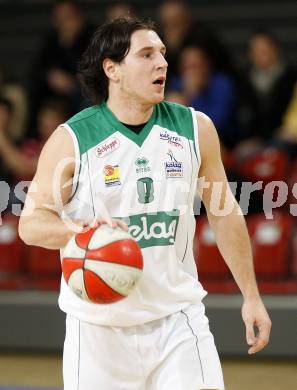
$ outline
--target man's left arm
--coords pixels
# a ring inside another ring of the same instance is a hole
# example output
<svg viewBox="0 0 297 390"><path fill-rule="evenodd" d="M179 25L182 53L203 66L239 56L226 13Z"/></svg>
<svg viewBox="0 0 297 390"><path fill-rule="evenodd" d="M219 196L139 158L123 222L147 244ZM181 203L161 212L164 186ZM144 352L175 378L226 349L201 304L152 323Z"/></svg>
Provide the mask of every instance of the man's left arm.
<svg viewBox="0 0 297 390"><path fill-rule="evenodd" d="M248 352L251 354L259 351L268 343L271 326L271 322L258 291L254 270L251 246L244 218L238 204L233 195L229 186L221 159L219 141L216 130L211 120L205 115L201 113L197 113L198 127L198 134L201 159L201 164L199 175L206 183L200 191L201 197L206 209L209 222L214 232L218 247L233 276L243 295L242 317L246 327L246 339L250 347ZM255 336L254 327L258 328Z"/></svg>

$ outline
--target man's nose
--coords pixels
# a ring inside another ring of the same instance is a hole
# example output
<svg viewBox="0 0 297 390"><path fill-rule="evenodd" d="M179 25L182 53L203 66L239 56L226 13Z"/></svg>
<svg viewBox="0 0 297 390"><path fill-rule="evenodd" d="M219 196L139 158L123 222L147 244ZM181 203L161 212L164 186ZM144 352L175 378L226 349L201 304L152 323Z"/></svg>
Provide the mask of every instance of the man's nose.
<svg viewBox="0 0 297 390"><path fill-rule="evenodd" d="M160 52L160 55L158 57L157 67L160 68L166 68L168 67L168 63L163 55Z"/></svg>

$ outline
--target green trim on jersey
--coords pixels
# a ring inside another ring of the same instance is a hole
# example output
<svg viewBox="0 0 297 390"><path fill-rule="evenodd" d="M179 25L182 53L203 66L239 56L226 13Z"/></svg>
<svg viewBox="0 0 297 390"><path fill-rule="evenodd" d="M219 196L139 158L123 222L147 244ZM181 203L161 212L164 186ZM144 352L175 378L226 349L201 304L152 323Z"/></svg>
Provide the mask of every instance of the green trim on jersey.
<svg viewBox="0 0 297 390"><path fill-rule="evenodd" d="M147 137L150 131L154 125L158 125L171 131L175 131L178 135L183 136L190 140L194 141L194 132L193 121L191 112L188 108L181 105L164 101L155 106L152 114L149 120L141 131L137 134L118 121L118 120L105 103L103 103L104 112L114 127L124 135L139 146L141 146Z"/></svg>
<svg viewBox="0 0 297 390"><path fill-rule="evenodd" d="M154 106L152 115L151 116L149 120L139 133L137 133L130 129L120 122L108 107L105 102L102 105L104 113L109 122L113 125L112 126L122 133L122 134L141 147L141 146L149 134L152 128L156 123L156 107L158 106Z"/></svg>
<svg viewBox="0 0 297 390"><path fill-rule="evenodd" d="M190 109L182 105L175 103L167 102L165 101L157 105L158 111L157 119L156 124L162 127L166 128L171 131L175 131L179 135L184 137L190 140L194 141L194 129L192 115Z"/></svg>
<svg viewBox="0 0 297 390"><path fill-rule="evenodd" d="M193 118L191 110L189 108L179 104L164 101L157 106L159 108L160 114L157 119L156 125L157 123L162 127L164 127L171 131L175 131L179 135L184 137L193 142L194 151L197 159L198 160L197 152L195 142Z"/></svg>
<svg viewBox="0 0 297 390"><path fill-rule="evenodd" d="M184 106L174 103L164 101L155 105L151 117L142 130L138 134L129 129L118 120L108 107L105 102L98 106L94 106L83 110L66 122L73 130L77 138L81 155L113 134L118 131L135 143L140 147L148 136L153 126L157 125L170 131L176 132L179 135L193 141L195 148L194 135L194 129L192 115L190 109Z"/></svg>
<svg viewBox="0 0 297 390"><path fill-rule="evenodd" d="M104 110L102 105L98 105L83 110L71 118L66 122L71 128L75 134L77 138L81 155L107 138L117 131L117 129L114 129L104 115Z"/></svg>

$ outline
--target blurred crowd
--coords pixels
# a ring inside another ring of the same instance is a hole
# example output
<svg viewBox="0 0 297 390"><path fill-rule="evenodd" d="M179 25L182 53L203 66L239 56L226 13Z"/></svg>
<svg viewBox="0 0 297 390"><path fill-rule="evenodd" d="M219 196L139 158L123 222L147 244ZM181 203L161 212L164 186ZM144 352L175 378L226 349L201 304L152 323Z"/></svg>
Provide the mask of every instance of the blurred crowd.
<svg viewBox="0 0 297 390"><path fill-rule="evenodd" d="M156 12L162 38L167 48L167 60L169 64L166 93L167 100L193 107L209 116L216 126L221 142L222 154L229 178L238 181L264 179L283 179L297 158L297 70L284 59L279 39L272 32L262 30L252 31L246 46L248 61L245 70L238 66L229 50L212 28L193 18L191 10L184 1L176 0L162 0ZM45 34L32 62L26 86L17 85L8 79L0 64L0 178L13 186L18 181L32 179L43 144L58 125L62 123L73 114L90 104L82 94L77 75L77 63L95 28L87 19L82 3L72 0L61 0L54 3L51 15L51 29ZM105 20L121 16L138 15L138 10L127 1L111 2L105 11ZM257 158L261 162L257 172L251 171ZM280 170L280 163L274 167L272 154L276 162L281 161L284 170ZM257 209L257 200L251 209ZM270 171L275 167L276 174Z"/></svg>

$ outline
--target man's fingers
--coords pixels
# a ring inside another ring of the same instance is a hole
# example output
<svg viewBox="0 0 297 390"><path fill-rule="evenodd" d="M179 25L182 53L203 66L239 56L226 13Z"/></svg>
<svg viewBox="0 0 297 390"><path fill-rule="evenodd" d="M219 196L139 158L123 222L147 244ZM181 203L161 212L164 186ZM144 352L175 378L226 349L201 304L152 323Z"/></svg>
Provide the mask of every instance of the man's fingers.
<svg viewBox="0 0 297 390"><path fill-rule="evenodd" d="M248 353L251 354L255 353L261 350L268 344L269 340L271 326L271 322L265 322L258 327L259 331L259 332L255 340L255 342L249 350Z"/></svg>
<svg viewBox="0 0 297 390"><path fill-rule="evenodd" d="M245 326L246 324L246 338L248 345L253 345L255 343L256 339L254 331L253 323L249 321L246 321Z"/></svg>
<svg viewBox="0 0 297 390"><path fill-rule="evenodd" d="M128 227L127 224L120 220L114 219L111 220L111 224L110 226L115 229L116 228L120 228L125 231L128 231ZM99 219L99 224L101 224L108 223L108 222L102 219L100 221Z"/></svg>
<svg viewBox="0 0 297 390"><path fill-rule="evenodd" d="M116 220L117 226L124 230L125 231L127 231L128 233L129 228L128 230L128 225L122 221L120 220Z"/></svg>
<svg viewBox="0 0 297 390"><path fill-rule="evenodd" d="M85 222L83 225L85 231L86 231L91 228L96 228L103 224L107 224L113 228L120 228L125 231L128 231L128 225L124 222L120 220L112 219L109 221L105 220L107 219L100 218L89 222Z"/></svg>

